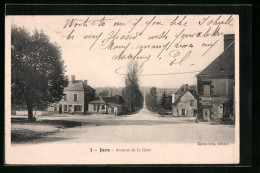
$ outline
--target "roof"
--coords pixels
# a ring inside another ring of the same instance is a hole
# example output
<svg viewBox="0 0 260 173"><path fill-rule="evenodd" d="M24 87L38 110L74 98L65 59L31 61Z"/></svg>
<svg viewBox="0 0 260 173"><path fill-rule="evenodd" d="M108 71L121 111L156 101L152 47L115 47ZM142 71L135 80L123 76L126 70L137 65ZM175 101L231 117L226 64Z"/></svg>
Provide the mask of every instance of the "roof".
<svg viewBox="0 0 260 173"><path fill-rule="evenodd" d="M95 91L95 89L94 89L83 81L81 80L75 80L73 83L70 81L68 86L64 88L64 91Z"/></svg>
<svg viewBox="0 0 260 173"><path fill-rule="evenodd" d="M180 102L181 98L184 94L178 98L173 104L173 106L178 106L176 105Z"/></svg>
<svg viewBox="0 0 260 173"><path fill-rule="evenodd" d="M192 92L191 92L188 90L182 94L173 104L173 106L177 106L177 105L181 100L181 99L188 91L194 98L194 99L198 100L197 96Z"/></svg>
<svg viewBox="0 0 260 173"><path fill-rule="evenodd" d="M224 51L223 53L222 53L211 63L201 72L196 76L205 76L224 77L234 77L234 40Z"/></svg>
<svg viewBox="0 0 260 173"><path fill-rule="evenodd" d="M106 103L102 100L95 100L88 103L92 104L104 104Z"/></svg>
<svg viewBox="0 0 260 173"><path fill-rule="evenodd" d="M123 100L122 96L114 96L110 97L102 97L103 100L107 103L113 103L120 104L125 103L124 98Z"/></svg>
<svg viewBox="0 0 260 173"><path fill-rule="evenodd" d="M97 103L102 104L107 104L116 105L120 105L125 103L124 98L123 100L122 96L112 96L108 97L101 97L97 98L93 101L90 102L90 104L95 104L93 103L99 104Z"/></svg>
<svg viewBox="0 0 260 173"><path fill-rule="evenodd" d="M108 106L113 107L122 106L122 104L109 103Z"/></svg>
<svg viewBox="0 0 260 173"><path fill-rule="evenodd" d="M187 90L192 91L196 90L196 85L189 85L185 84L183 85L178 89L173 92L175 94L183 94L187 91L185 89L187 85Z"/></svg>

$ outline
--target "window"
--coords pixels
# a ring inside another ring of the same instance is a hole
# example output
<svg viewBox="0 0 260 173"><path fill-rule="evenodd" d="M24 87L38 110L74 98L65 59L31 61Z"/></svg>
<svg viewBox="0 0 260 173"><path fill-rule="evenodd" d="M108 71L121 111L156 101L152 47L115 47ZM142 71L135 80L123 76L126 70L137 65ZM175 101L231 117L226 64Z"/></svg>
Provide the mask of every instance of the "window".
<svg viewBox="0 0 260 173"><path fill-rule="evenodd" d="M67 94L64 94L64 101L67 101Z"/></svg>
<svg viewBox="0 0 260 173"><path fill-rule="evenodd" d="M68 106L66 105L64 105L64 112L67 112L68 110Z"/></svg>
<svg viewBox="0 0 260 173"><path fill-rule="evenodd" d="M101 109L105 109L105 104L104 106L103 104Z"/></svg>
<svg viewBox="0 0 260 173"><path fill-rule="evenodd" d="M78 95L76 94L74 94L74 101L78 101Z"/></svg>
<svg viewBox="0 0 260 173"><path fill-rule="evenodd" d="M192 100L190 102L190 107L195 107L195 102L196 101Z"/></svg>
<svg viewBox="0 0 260 173"><path fill-rule="evenodd" d="M203 95L208 95L209 97L210 93L210 85L203 85Z"/></svg>
<svg viewBox="0 0 260 173"><path fill-rule="evenodd" d="M94 110L96 110L96 105L94 103Z"/></svg>
<svg viewBox="0 0 260 173"><path fill-rule="evenodd" d="M79 105L75 105L74 107L74 111L77 112L77 111L81 111L81 106Z"/></svg>

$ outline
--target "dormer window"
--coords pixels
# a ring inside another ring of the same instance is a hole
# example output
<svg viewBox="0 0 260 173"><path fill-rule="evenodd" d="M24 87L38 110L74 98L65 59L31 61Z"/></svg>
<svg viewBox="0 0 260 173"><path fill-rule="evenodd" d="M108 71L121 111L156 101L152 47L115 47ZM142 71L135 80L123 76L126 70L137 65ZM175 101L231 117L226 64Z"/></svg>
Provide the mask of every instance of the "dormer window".
<svg viewBox="0 0 260 173"><path fill-rule="evenodd" d="M222 65L220 68L220 72L224 72L224 67Z"/></svg>

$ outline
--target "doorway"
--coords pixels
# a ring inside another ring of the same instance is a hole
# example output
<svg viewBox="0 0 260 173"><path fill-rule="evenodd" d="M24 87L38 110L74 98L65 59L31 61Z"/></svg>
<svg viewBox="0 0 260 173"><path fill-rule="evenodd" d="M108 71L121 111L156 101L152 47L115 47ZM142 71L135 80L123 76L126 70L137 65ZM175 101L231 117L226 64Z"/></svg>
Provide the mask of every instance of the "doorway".
<svg viewBox="0 0 260 173"><path fill-rule="evenodd" d="M97 113L99 113L100 107L100 105L98 105L97 108Z"/></svg>
<svg viewBox="0 0 260 173"><path fill-rule="evenodd" d="M210 109L203 109L203 120L206 121L210 121Z"/></svg>
<svg viewBox="0 0 260 173"><path fill-rule="evenodd" d="M62 111L62 105L59 105L59 112L61 115Z"/></svg>
<svg viewBox="0 0 260 173"><path fill-rule="evenodd" d="M69 105L69 113L71 114L73 112L72 109L72 105Z"/></svg>

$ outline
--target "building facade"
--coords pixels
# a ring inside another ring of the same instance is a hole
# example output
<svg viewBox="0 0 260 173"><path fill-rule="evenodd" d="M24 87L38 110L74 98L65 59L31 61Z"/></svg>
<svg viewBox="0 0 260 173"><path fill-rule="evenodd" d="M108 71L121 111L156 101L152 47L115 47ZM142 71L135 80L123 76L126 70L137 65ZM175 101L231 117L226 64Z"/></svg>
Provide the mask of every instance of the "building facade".
<svg viewBox="0 0 260 173"><path fill-rule="evenodd" d="M69 84L65 89L64 87L64 95L62 99L59 103L56 104L55 109L58 113L68 113L72 114L75 113L79 113L83 114L87 112L88 110L88 103L93 100L94 100L95 96L95 91L92 87L87 84L87 80L81 81L83 80L75 80L75 75L72 75Z"/></svg>
<svg viewBox="0 0 260 173"><path fill-rule="evenodd" d="M95 100L90 102L89 104L89 108L88 112L90 113L105 114L117 115L121 115L126 113L126 104L124 100L121 96L117 95L116 96L106 97L100 97Z"/></svg>
<svg viewBox="0 0 260 173"><path fill-rule="evenodd" d="M194 85L190 85L187 84L183 85L177 90L172 94L172 115L175 116L188 116L192 117L197 115L197 105L196 90L196 86Z"/></svg>
<svg viewBox="0 0 260 173"><path fill-rule="evenodd" d="M233 114L234 114L233 110L234 106L234 82L235 84L234 77L234 63L235 59L234 54L234 34L224 35L224 52L221 54L210 64L201 72L197 76L198 98L199 96L198 109L198 113L199 119L206 121L218 120L222 120L228 118Z"/></svg>

